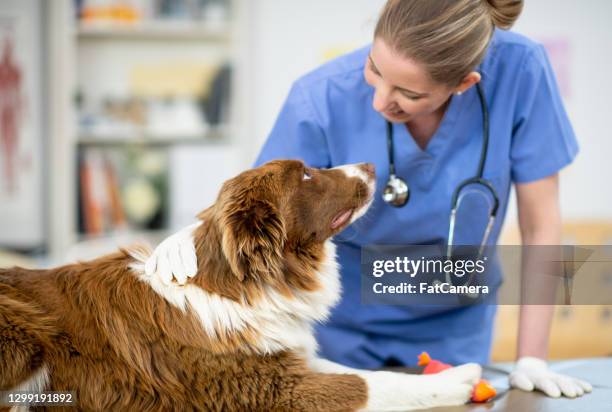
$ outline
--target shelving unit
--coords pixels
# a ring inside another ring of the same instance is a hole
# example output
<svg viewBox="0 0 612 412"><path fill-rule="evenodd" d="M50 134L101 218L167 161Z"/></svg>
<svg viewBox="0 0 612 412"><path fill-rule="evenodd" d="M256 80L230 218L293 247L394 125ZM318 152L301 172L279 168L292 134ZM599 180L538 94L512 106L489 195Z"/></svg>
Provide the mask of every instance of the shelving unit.
<svg viewBox="0 0 612 412"><path fill-rule="evenodd" d="M45 79L48 84L49 154L49 240L51 264L79 258L87 258L135 240L147 240L153 244L179 227L185 219L193 219L196 212L206 207L214 198L222 182L248 165L249 143L244 132L248 129L242 112L247 99L243 67L248 52L244 24L250 2L241 0L230 0L231 19L227 23L207 25L203 22L154 20L128 24L84 23L76 21L73 0L54 0L53 4L45 4L49 68ZM79 130L75 98L78 89L99 97L107 86L109 94L128 94L124 70L129 64L158 62L170 67L173 61L188 62L197 60L207 62L228 61L232 66L231 85L230 123L211 128L201 134L186 134L178 131L176 135L160 137L148 132L94 134ZM121 152L154 151L166 153L172 168L168 170L169 197L171 218L167 219L168 226L154 230L119 230L94 236L79 233L79 169L77 160L88 150Z"/></svg>

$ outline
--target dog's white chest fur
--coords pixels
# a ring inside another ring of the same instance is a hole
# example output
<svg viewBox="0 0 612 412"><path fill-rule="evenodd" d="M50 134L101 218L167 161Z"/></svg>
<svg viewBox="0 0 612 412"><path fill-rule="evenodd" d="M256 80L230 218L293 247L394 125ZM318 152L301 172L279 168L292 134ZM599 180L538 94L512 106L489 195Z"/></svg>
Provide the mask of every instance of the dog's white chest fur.
<svg viewBox="0 0 612 412"><path fill-rule="evenodd" d="M144 257L136 257L139 261L132 266L140 280L149 284L158 294L181 310L186 311L188 306L197 314L205 331L213 338L227 332L239 332L248 328L258 332L259 336L255 348L262 353L272 353L283 350L300 350L310 354L315 353L317 346L313 334L313 322L326 320L331 308L340 300L341 290L335 245L329 240L325 243L324 258L316 275L322 286L319 290L312 292L301 291L295 292L293 297L289 298L268 287L262 299L254 306L244 305L218 295L209 293L194 285L166 285L156 276L147 276L144 271Z"/></svg>

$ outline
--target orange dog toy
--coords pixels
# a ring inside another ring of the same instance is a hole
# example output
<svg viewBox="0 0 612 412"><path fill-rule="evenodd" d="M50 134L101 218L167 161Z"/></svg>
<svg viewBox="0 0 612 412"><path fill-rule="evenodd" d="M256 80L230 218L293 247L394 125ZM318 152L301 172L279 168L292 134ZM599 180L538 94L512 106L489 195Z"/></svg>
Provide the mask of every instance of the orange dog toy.
<svg viewBox="0 0 612 412"><path fill-rule="evenodd" d="M418 366L424 366L422 373L425 374L435 374L452 367L451 365L432 359L427 352L422 352L418 357ZM471 401L481 403L486 402L496 395L496 391L494 387L490 385L490 383L483 379L482 379L474 386Z"/></svg>

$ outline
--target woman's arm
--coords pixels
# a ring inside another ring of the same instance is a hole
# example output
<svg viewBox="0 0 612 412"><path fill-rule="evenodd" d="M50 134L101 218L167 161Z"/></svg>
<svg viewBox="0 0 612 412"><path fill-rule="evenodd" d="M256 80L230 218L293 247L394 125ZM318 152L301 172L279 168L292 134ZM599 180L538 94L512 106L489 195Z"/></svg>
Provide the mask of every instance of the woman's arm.
<svg viewBox="0 0 612 412"><path fill-rule="evenodd" d="M523 299L527 299L527 303L537 304L521 304L518 335L517 364L509 379L512 386L526 391L539 390L552 397L566 396L571 397L580 396L592 390L591 385L586 382L564 375L552 372L545 362L548 350L550 328L552 322L554 297L556 285L555 275L555 267L542 267L541 260L532 258L547 252L549 249L523 248L522 260L522 278L527 287L523 286ZM559 181L558 174L553 175L533 182L516 185L520 231L523 245L527 246L540 245L553 246L561 244L561 222L559 200ZM554 247L551 253L555 253Z"/></svg>
<svg viewBox="0 0 612 412"><path fill-rule="evenodd" d="M558 173L546 178L530 183L516 185L519 223L522 241L522 245L561 245L561 219L560 215ZM521 305L520 313L517 357L529 356L541 358L547 358L549 333L552 320L554 305ZM530 274L534 264L528 261L530 256L530 248L525 248L522 265L524 272L524 278ZM530 279L535 283L539 279ZM541 302L545 302L543 295Z"/></svg>

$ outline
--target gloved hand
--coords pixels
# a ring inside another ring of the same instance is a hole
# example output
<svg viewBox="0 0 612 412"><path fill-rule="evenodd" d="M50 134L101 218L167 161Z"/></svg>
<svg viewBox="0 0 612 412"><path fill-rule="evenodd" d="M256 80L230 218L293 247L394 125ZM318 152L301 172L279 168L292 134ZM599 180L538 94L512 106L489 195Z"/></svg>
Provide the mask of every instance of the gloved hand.
<svg viewBox="0 0 612 412"><path fill-rule="evenodd" d="M153 253L145 263L145 273L149 276L157 276L165 285L171 285L173 277L178 284L185 284L187 279L197 275L197 259L194 242L193 232L202 222L198 222L189 226L170 236L163 240L155 249Z"/></svg>
<svg viewBox="0 0 612 412"><path fill-rule="evenodd" d="M592 391L592 387L588 382L565 375L556 373L551 371L544 360L533 357L522 357L517 362L515 368L509 375L509 381L511 386L526 391L540 390L549 396L555 398L563 395L570 398L576 397Z"/></svg>

